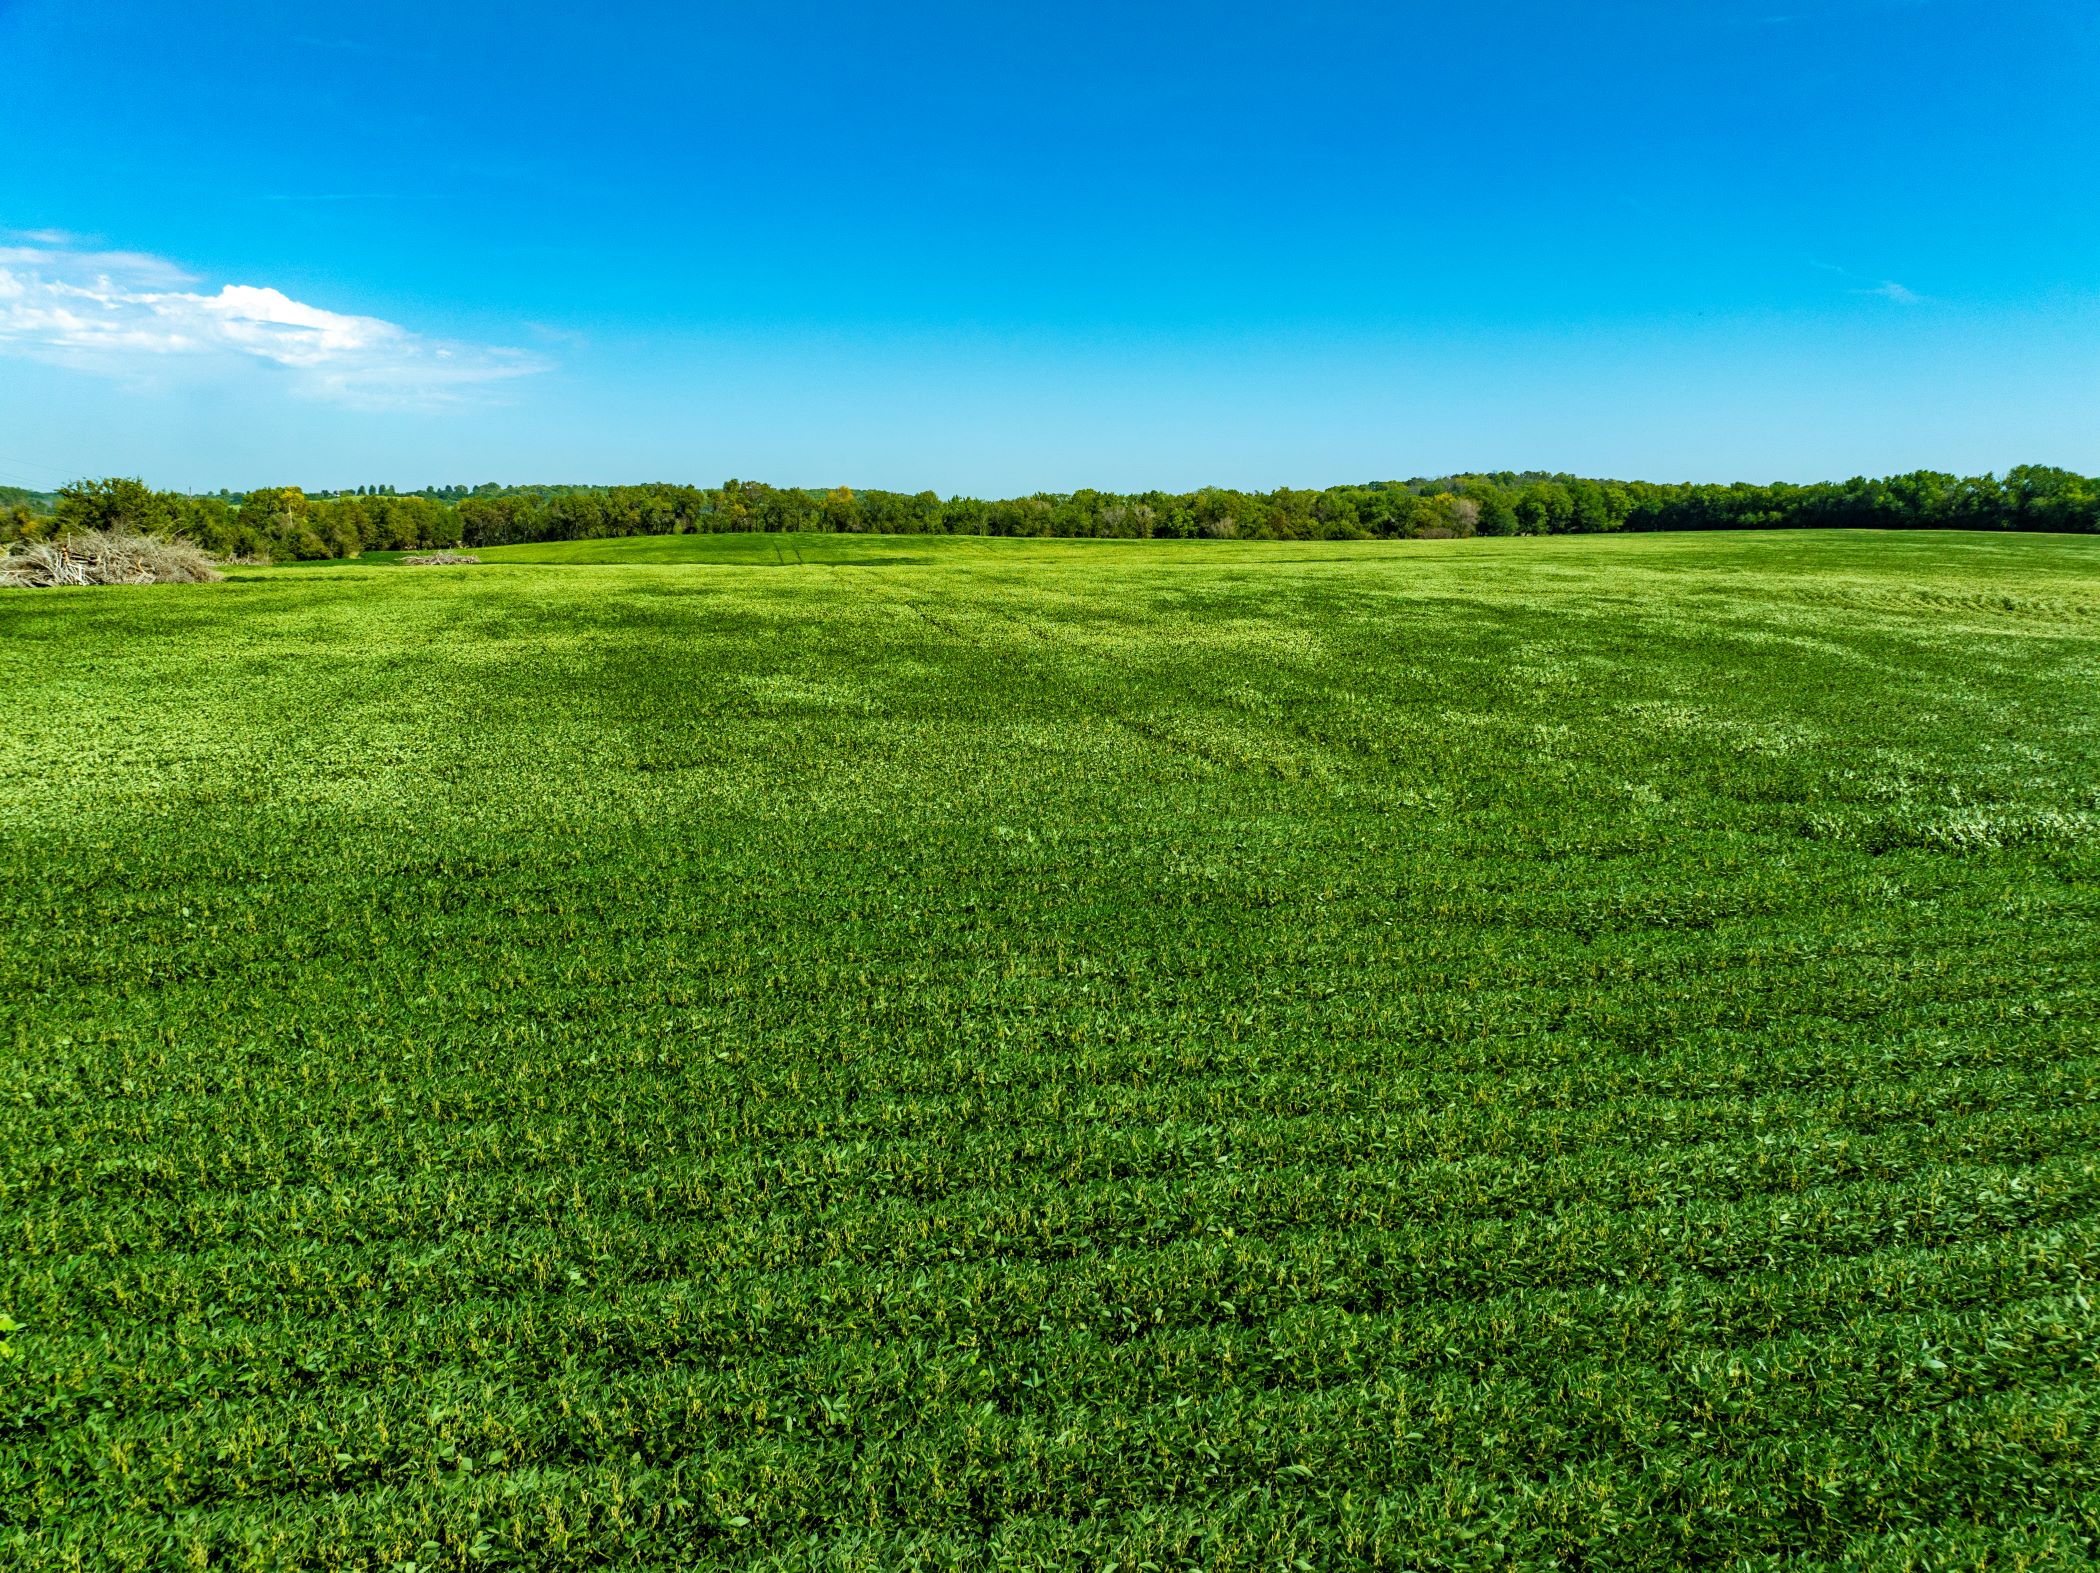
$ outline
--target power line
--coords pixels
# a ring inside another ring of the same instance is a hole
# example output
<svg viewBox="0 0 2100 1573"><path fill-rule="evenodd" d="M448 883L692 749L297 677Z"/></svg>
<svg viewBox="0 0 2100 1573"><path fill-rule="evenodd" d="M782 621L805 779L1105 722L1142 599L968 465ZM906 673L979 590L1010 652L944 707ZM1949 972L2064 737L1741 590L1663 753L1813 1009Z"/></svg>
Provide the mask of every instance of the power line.
<svg viewBox="0 0 2100 1573"><path fill-rule="evenodd" d="M10 479L37 490L55 489L59 482L54 482L48 488L30 476L17 471L0 471ZM19 466L31 471L40 471L46 474L56 473L33 461L0 455L0 464Z"/></svg>

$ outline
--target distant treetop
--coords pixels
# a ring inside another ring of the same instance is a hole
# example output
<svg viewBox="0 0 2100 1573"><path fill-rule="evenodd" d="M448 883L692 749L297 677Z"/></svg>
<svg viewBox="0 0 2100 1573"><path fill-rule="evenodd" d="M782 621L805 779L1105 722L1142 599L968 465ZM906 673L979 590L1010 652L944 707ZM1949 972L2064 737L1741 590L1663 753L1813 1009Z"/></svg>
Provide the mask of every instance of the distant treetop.
<svg viewBox="0 0 2100 1573"><path fill-rule="evenodd" d="M30 539L92 527L186 536L215 551L289 559L355 556L367 550L410 550L675 533L754 531L1144 538L1337 539L1531 535L1705 529L1898 527L2100 533L2100 482L2062 468L2028 465L1992 477L1925 472L1831 483L1655 483L1512 471L1260 492L1211 487L1189 492L1110 493L1088 489L999 500L867 489L778 487L734 478L713 489L670 483L630 485L448 485L405 494L381 483L333 493L280 486L206 496L159 492L130 477L78 482L53 495L0 488L0 539Z"/></svg>

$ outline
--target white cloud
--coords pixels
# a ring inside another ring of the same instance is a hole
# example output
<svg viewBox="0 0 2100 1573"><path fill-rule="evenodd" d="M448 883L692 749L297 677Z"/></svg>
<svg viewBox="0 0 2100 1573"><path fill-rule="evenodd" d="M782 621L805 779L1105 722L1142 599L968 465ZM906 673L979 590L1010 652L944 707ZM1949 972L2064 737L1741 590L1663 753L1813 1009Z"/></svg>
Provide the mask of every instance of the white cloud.
<svg viewBox="0 0 2100 1573"><path fill-rule="evenodd" d="M0 245L0 353L11 352L112 375L137 376L177 361L281 369L299 393L365 407L424 407L460 401L490 386L544 369L545 361L524 351L432 340L384 319L339 313L292 299L275 288L229 283L213 294L181 287L198 281L166 260L138 253L84 250L67 244Z"/></svg>
<svg viewBox="0 0 2100 1573"><path fill-rule="evenodd" d="M1858 282L1848 292L1856 296L1879 298L1898 305L1909 306L1926 304L1931 298L1892 280L1884 280L1869 288ZM1841 265L1808 257L1807 262L1810 267L1835 275L1844 280L1860 281L1862 276Z"/></svg>

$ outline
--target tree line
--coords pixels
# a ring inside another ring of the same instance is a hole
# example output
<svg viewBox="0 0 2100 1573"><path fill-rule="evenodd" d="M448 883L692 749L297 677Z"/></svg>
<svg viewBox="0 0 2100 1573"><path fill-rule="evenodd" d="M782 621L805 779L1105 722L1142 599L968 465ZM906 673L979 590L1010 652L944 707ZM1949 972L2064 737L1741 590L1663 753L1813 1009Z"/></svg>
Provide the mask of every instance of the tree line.
<svg viewBox="0 0 2100 1573"><path fill-rule="evenodd" d="M0 505L0 539L37 539L93 527L188 538L221 557L282 561L354 557L368 551L450 548L677 533L758 531L1279 540L1431 538L1714 529L1835 528L1933 528L2100 533L2100 481L2062 468L2023 465L2000 476L1965 477L1928 471L1831 483L1706 484L1600 480L1561 474L1502 472L1306 489L1043 493L999 501L875 490L786 488L733 479L714 489L670 484L616 486L446 487L406 495L380 485L327 494L287 486L203 496L157 491L130 477L78 482L50 497L23 493Z"/></svg>

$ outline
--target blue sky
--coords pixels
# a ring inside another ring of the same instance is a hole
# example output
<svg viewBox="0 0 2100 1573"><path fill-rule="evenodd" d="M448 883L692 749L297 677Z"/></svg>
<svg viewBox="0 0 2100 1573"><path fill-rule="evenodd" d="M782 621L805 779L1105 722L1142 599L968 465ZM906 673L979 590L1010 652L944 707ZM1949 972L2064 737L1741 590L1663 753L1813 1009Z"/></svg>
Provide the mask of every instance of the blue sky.
<svg viewBox="0 0 2100 1573"><path fill-rule="evenodd" d="M82 473L135 472L162 486L750 478L1008 494L1037 489L1303 485L1511 466L1666 479L1807 479L1925 467L1974 471L2033 461L2100 469L2100 9L2086 0L1661 0L1452 4L668 5L216 4L0 0L0 481L47 485Z"/></svg>

